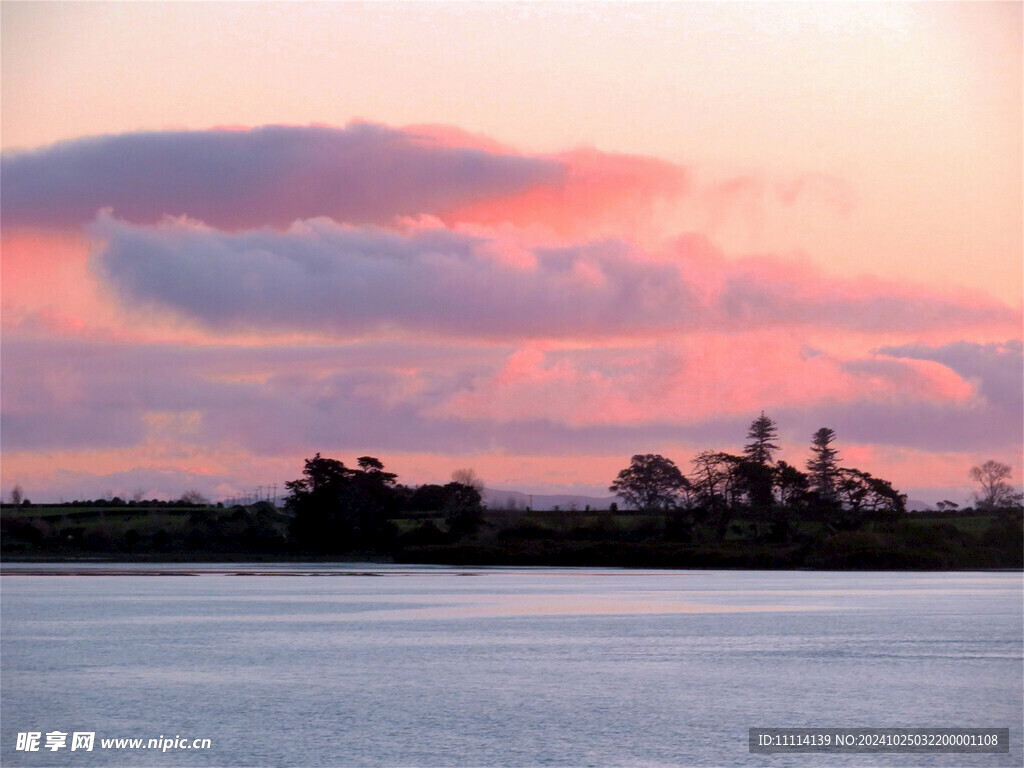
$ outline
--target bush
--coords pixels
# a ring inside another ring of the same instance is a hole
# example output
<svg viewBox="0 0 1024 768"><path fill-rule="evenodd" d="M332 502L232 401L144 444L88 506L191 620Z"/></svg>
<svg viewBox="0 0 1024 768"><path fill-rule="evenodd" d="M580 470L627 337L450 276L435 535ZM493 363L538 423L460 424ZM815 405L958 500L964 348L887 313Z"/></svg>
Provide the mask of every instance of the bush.
<svg viewBox="0 0 1024 768"><path fill-rule="evenodd" d="M9 545L16 541L25 543L35 546L41 545L52 533L50 526L42 520L31 518L3 518L0 530L5 545Z"/></svg>
<svg viewBox="0 0 1024 768"><path fill-rule="evenodd" d="M398 547L425 546L443 544L447 542L449 536L439 528L431 519L424 522L414 529L406 533L399 537L398 542Z"/></svg>

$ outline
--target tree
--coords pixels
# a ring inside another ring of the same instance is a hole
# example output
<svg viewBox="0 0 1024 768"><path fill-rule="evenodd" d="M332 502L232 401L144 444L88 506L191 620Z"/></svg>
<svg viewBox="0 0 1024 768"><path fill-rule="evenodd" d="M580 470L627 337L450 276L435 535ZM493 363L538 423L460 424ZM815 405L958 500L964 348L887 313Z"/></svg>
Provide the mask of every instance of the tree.
<svg viewBox="0 0 1024 768"><path fill-rule="evenodd" d="M444 509L448 494L443 486L435 484L426 484L416 487L413 491L408 502L408 509L419 512L440 511Z"/></svg>
<svg viewBox="0 0 1024 768"><path fill-rule="evenodd" d="M11 503L16 506L21 505L23 498L23 492L20 484L16 484L11 491L10 494Z"/></svg>
<svg viewBox="0 0 1024 768"><path fill-rule="evenodd" d="M772 472L768 487L769 494L768 503L765 509L769 512L767 516L771 521L768 533L773 541L782 541L789 537L791 529L791 519L805 508L809 497L809 479L807 475L785 461L779 461L775 467L769 468Z"/></svg>
<svg viewBox="0 0 1024 768"><path fill-rule="evenodd" d="M979 507L993 509L1008 507L1020 502L1021 494L1015 492L1013 488L1007 481L1011 477L1012 470L1010 466L994 460L990 460L979 466L972 467L969 473L970 478L980 484L980 491L974 494Z"/></svg>
<svg viewBox="0 0 1024 768"><path fill-rule="evenodd" d="M351 472L341 461L322 457L318 451L313 458L305 460L302 478L284 483L289 494L285 499L285 508L294 514L291 526L291 536L300 546L323 551L329 551L342 548L346 540L351 538L351 532L339 518L340 499Z"/></svg>
<svg viewBox="0 0 1024 768"><path fill-rule="evenodd" d="M751 423L748 433L749 442L744 448L744 460L737 468L750 508L763 520L772 513L774 476L773 461L773 453L778 450L778 445L773 442L777 437L777 429L774 421L762 411L760 417Z"/></svg>
<svg viewBox="0 0 1024 768"><path fill-rule="evenodd" d="M702 517L709 518L719 540L723 540L735 508L742 495L742 478L740 468L745 462L745 458L722 452L704 451L697 455L691 462L694 468L692 485L698 509Z"/></svg>
<svg viewBox="0 0 1024 768"><path fill-rule="evenodd" d="M789 509L793 509L805 503L807 494L810 488L810 480L808 475L784 461L779 461L775 469L775 484L778 491L778 498L780 505Z"/></svg>
<svg viewBox="0 0 1024 768"><path fill-rule="evenodd" d="M616 479L608 489L637 509L646 512L666 511L675 508L681 490L688 487L689 483L675 464L670 460L660 455L649 454L633 456L629 467L620 471Z"/></svg>
<svg viewBox="0 0 1024 768"><path fill-rule="evenodd" d="M306 460L302 478L284 483L289 493L284 504L294 515L291 527L292 538L301 546L309 549L332 552L385 548L393 537L389 518L401 502L395 485L396 475L384 471L382 463L376 458L365 456L358 459L360 469L350 469L339 460L323 458L318 452L313 458Z"/></svg>
<svg viewBox="0 0 1024 768"><path fill-rule="evenodd" d="M197 490L191 489L184 492L180 498L180 503L187 505L207 506L210 500Z"/></svg>
<svg viewBox="0 0 1024 768"><path fill-rule="evenodd" d="M482 521L483 513L483 507L481 493L473 485L457 482L453 482L444 486L445 498L444 510L450 533L456 539L476 533Z"/></svg>
<svg viewBox="0 0 1024 768"><path fill-rule="evenodd" d="M854 469L843 468L837 471L836 496L840 504L839 509L833 511L833 518L840 528L857 528L869 520L892 519L905 513L906 495L896 491L888 481L874 477L869 473Z"/></svg>
<svg viewBox="0 0 1024 768"><path fill-rule="evenodd" d="M834 430L823 426L813 434L811 450L812 455L806 464L810 475L810 486L818 495L821 500L827 502L835 500L838 474L838 451L831 446L836 436Z"/></svg>
<svg viewBox="0 0 1024 768"><path fill-rule="evenodd" d="M471 487L475 489L482 496L485 487L483 480L478 477L472 468L463 468L452 471L451 478L452 482Z"/></svg>
<svg viewBox="0 0 1024 768"><path fill-rule="evenodd" d="M361 470L365 472L383 472L384 466L380 460L374 457L368 456L362 456L357 459L357 463Z"/></svg>
<svg viewBox="0 0 1024 768"><path fill-rule="evenodd" d="M774 421L765 415L762 410L760 417L752 422L748 432L749 443L744 447L744 456L752 462L763 466L773 464L773 452L779 450L778 446L771 441L777 439L777 429Z"/></svg>
<svg viewBox="0 0 1024 768"><path fill-rule="evenodd" d="M736 474L741 486L746 503L750 510L763 517L770 513L773 503L773 488L775 477L775 470L771 465L759 463L744 456L735 468Z"/></svg>

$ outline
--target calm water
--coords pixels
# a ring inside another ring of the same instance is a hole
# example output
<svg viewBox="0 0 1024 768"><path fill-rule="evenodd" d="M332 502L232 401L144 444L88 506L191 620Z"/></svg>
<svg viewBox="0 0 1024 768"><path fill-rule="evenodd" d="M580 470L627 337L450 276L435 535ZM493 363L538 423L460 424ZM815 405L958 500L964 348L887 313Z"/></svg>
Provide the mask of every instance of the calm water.
<svg viewBox="0 0 1024 768"><path fill-rule="evenodd" d="M8 566L1 580L0 763L5 766L541 766L839 765L1020 766L1022 761L1024 595L1020 573L860 573L486 569L360 566L75 566L48 566L64 575L28 575L31 566ZM1011 728L1010 755L829 755L750 756L746 736L748 727L967 726ZM18 731L95 731L94 751L16 752ZM100 737L211 738L210 751L101 750Z"/></svg>

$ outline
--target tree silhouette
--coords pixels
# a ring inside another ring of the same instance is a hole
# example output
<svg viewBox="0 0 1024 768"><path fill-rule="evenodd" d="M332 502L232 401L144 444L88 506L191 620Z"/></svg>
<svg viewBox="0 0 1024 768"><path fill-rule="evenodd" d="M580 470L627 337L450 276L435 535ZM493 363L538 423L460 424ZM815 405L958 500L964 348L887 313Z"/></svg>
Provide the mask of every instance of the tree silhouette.
<svg viewBox="0 0 1024 768"><path fill-rule="evenodd" d="M778 446L773 442L777 437L777 429L775 423L762 411L760 416L751 423L748 433L749 442L744 448L744 460L738 469L750 508L763 519L768 517L772 512L774 472L772 467L774 451L778 451Z"/></svg>
<svg viewBox="0 0 1024 768"><path fill-rule="evenodd" d="M396 475L384 471L382 463L377 459L366 456L358 458L359 470L349 469L341 461L322 457L318 452L313 458L306 460L302 478L284 483L289 493L284 504L294 515L291 527L291 534L296 543L307 549L328 552L339 552L360 549L378 550L388 546L394 533L387 519L398 509L400 501L395 485Z"/></svg>
<svg viewBox="0 0 1024 768"><path fill-rule="evenodd" d="M888 481L874 477L869 473L854 469L837 469L836 495L840 503L838 509L834 510L833 519L841 528L857 528L869 520L890 520L905 512L906 496L896 491Z"/></svg>
<svg viewBox="0 0 1024 768"><path fill-rule="evenodd" d="M670 460L660 455L651 454L633 456L629 467L620 471L609 490L637 509L646 512L665 511L675 508L681 490L688 487L689 483L675 464Z"/></svg>
<svg viewBox="0 0 1024 768"><path fill-rule="evenodd" d="M1021 501L1021 495L1015 492L1007 481L1011 477L1012 470L1010 466L994 460L989 460L979 466L972 467L969 473L970 478L980 484L980 492L974 494L979 507L994 509L1011 506Z"/></svg>
<svg viewBox="0 0 1024 768"><path fill-rule="evenodd" d="M451 474L451 482L456 483L474 488L482 496L485 486L483 481L472 468L461 468L454 470Z"/></svg>
<svg viewBox="0 0 1024 768"><path fill-rule="evenodd" d="M794 509L806 503L807 494L810 488L810 479L806 474L784 461L779 461L775 469L775 483L778 490L778 501L784 507Z"/></svg>
<svg viewBox="0 0 1024 768"><path fill-rule="evenodd" d="M408 508L417 512L432 511L436 512L444 510L448 495L444 486L433 484L426 484L416 487L413 491L408 502Z"/></svg>
<svg viewBox="0 0 1024 768"><path fill-rule="evenodd" d="M480 526L483 516L483 507L481 495L477 488L472 485L456 482L451 482L443 487L444 495L444 511L450 534L456 539L476 533Z"/></svg>
<svg viewBox="0 0 1024 768"><path fill-rule="evenodd" d="M748 432L749 443L744 447L744 455L751 462L761 465L768 465L773 463L773 453L780 448L773 442L777 437L777 428L775 422L762 411L760 417L753 421Z"/></svg>
<svg viewBox="0 0 1024 768"><path fill-rule="evenodd" d="M693 469L693 488L698 508L714 527L716 536L721 541L724 537L742 492L742 479L740 467L746 462L744 458L723 452L705 451L697 455L691 462Z"/></svg>
<svg viewBox="0 0 1024 768"><path fill-rule="evenodd" d="M179 500L182 504L186 505L205 506L210 504L209 499L196 489L190 489L183 493Z"/></svg>
<svg viewBox="0 0 1024 768"><path fill-rule="evenodd" d="M365 472L383 472L384 466L380 460L374 457L368 456L362 456L357 459L357 463L361 470ZM396 475L391 475L392 479L396 478Z"/></svg>
<svg viewBox="0 0 1024 768"><path fill-rule="evenodd" d="M806 464L810 475L810 486L817 494L820 499L826 503L836 500L836 486L838 475L838 451L831 446L836 436L834 430L823 426L813 434L811 450L812 455Z"/></svg>

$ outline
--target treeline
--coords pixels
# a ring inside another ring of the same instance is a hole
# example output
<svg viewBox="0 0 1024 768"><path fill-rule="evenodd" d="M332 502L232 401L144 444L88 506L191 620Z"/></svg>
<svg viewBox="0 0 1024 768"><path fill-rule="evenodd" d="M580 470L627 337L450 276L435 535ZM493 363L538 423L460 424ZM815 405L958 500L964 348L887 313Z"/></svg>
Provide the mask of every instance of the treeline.
<svg viewBox="0 0 1024 768"><path fill-rule="evenodd" d="M717 451L702 451L692 461L689 477L671 460L656 454L634 455L628 468L622 470L609 489L634 508L647 512L672 512L695 535L698 528L709 529L718 541L723 541L733 518L742 517L754 519L758 538L783 542L790 537L794 520L814 520L833 530L854 530L870 522L898 520L906 511L906 496L895 489L890 482L859 469L843 467L835 445L836 433L825 426L813 435L805 471L776 458L777 425L763 413L749 426L748 441L740 455Z"/></svg>
<svg viewBox="0 0 1024 768"><path fill-rule="evenodd" d="M813 434L803 468L777 460L777 426L763 413L751 425L741 454L705 450L693 458L685 474L672 460L657 454L636 454L609 486L622 502L606 510L484 509L481 483L471 470L457 470L449 483L406 487L373 456L359 457L354 468L318 453L305 461L301 477L286 483L287 495L281 509L268 501L246 506L212 506L192 497L175 502L90 502L91 508L4 506L1 542L5 556L107 557L163 559L379 559L411 563L657 567L900 569L1020 568L1024 563L1021 496L1008 484L1009 466L989 461L969 473L980 485L975 510L959 510L954 502L943 502L940 513L908 516L905 497L886 480L843 464L833 430L824 427Z"/></svg>
<svg viewBox="0 0 1024 768"><path fill-rule="evenodd" d="M396 474L387 472L379 458L360 456L355 469L318 453L305 461L302 477L285 484L288 492L282 509L265 500L251 505L212 505L187 498L172 502L124 502L119 499L39 506L24 503L5 505L0 523L0 543L5 554L75 555L105 553L115 556L169 557L177 559L246 555L281 557L330 556L389 558L406 546L450 544L475 534L482 524L484 512L480 483L471 470L457 470L449 484L412 487L398 484Z"/></svg>
<svg viewBox="0 0 1024 768"><path fill-rule="evenodd" d="M942 512L924 518L906 514L906 496L886 480L859 469L842 466L834 430L825 426L813 434L804 470L777 459L777 424L763 413L751 424L742 454L705 450L692 459L687 475L671 460L658 454L636 454L609 487L632 512L626 516L616 510L582 514L530 513L494 520L494 534L446 544L408 548L399 555L408 562L467 564L610 566L694 568L940 569L1021 568L1024 564L1024 532L1020 497L1007 482L1010 468L992 460L968 473L980 486L976 509L961 510L952 502L941 502Z"/></svg>
<svg viewBox="0 0 1024 768"><path fill-rule="evenodd" d="M404 543L442 543L473 535L478 531L483 519L482 486L470 470L457 470L451 483L444 485L429 484L413 488L398 484L396 474L385 471L382 462L375 457L363 456L357 460L358 468L346 467L342 461L323 457L319 453L305 462L303 477L285 484L289 493L285 500L285 509L294 516L290 526L290 540L297 547L317 553L366 552L390 552L399 542L400 532L395 520L413 515L430 517L405 537ZM434 517L441 517L443 529L435 522Z"/></svg>
<svg viewBox="0 0 1024 768"><path fill-rule="evenodd" d="M35 505L27 498L16 503L12 502L6 502L0 503L0 508L9 509L29 509L39 505L48 509L88 509L93 508L100 509L123 508L130 510L138 508L153 509L192 509L210 506L210 502L204 498L197 499L184 497L172 500L148 499L139 499L125 500L117 496L109 498L87 499ZM215 506L223 509L223 503L219 502Z"/></svg>

